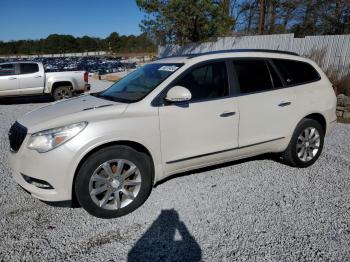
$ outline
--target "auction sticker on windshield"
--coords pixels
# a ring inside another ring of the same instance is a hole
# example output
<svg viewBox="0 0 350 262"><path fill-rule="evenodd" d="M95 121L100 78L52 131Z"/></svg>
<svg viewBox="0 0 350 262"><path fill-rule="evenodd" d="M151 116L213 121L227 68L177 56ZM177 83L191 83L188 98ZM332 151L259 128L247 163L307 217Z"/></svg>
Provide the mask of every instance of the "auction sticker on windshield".
<svg viewBox="0 0 350 262"><path fill-rule="evenodd" d="M160 71L167 71L172 72L176 71L179 67L172 65L174 66L163 66L158 69Z"/></svg>

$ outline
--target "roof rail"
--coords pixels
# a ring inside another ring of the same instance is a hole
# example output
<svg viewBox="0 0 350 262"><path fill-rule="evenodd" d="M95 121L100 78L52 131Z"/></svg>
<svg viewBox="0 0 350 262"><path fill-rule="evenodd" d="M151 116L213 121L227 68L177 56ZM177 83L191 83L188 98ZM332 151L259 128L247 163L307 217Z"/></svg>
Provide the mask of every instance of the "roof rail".
<svg viewBox="0 0 350 262"><path fill-rule="evenodd" d="M207 52L203 53L190 54L178 55L181 56L187 56L188 58L192 58L205 55L216 54L226 53L237 52L237 53L242 52L255 52L272 53L285 54L298 56L300 55L294 52L277 50L263 49L229 49L227 50L220 50Z"/></svg>

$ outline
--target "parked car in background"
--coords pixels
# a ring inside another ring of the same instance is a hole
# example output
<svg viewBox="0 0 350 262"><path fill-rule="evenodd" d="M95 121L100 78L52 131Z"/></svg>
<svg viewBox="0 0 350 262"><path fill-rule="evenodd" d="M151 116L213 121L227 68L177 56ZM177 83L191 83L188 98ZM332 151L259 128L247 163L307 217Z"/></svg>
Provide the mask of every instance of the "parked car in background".
<svg viewBox="0 0 350 262"><path fill-rule="evenodd" d="M133 69L137 67L137 63L133 62L128 62L128 60L123 60L123 61L119 58L105 56L101 57L86 56L88 57L43 57L21 58L12 58L4 59L0 58L0 63L15 62L39 62L43 63L46 72L52 72L75 71L87 71L90 73L98 73L103 74L121 71L124 71L128 69Z"/></svg>
<svg viewBox="0 0 350 262"><path fill-rule="evenodd" d="M12 62L8 63L0 63L0 97L8 97L28 95L51 95L55 101L71 97L76 94L82 93L90 90L90 86L88 83L88 73L83 71L46 73L43 64L39 62Z"/></svg>
<svg viewBox="0 0 350 262"><path fill-rule="evenodd" d="M276 153L289 165L302 168L312 165L319 157L323 148L324 137L336 123L336 97L330 82L320 68L313 61L288 52L260 50L234 50L160 59L135 70L103 92L65 100L29 113L18 120L10 129L9 138L11 147L10 160L15 181L35 197L47 201L65 201L75 199L92 215L105 218L117 217L130 213L144 203L156 182L176 173L266 153Z"/></svg>

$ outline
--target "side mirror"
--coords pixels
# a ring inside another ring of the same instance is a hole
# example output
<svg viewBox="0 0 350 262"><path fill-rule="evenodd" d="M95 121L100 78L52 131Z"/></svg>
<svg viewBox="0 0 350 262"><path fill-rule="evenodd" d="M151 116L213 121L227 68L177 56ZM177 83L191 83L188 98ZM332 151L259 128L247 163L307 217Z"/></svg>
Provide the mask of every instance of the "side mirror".
<svg viewBox="0 0 350 262"><path fill-rule="evenodd" d="M166 96L165 99L166 101L171 102L182 102L191 100L192 96L190 91L186 88L182 86L174 86L168 91Z"/></svg>

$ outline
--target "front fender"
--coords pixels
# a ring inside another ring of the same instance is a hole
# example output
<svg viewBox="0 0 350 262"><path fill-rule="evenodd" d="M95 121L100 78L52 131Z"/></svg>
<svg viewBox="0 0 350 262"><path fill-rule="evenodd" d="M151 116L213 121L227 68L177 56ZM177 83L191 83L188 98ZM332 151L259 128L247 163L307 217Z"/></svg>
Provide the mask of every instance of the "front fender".
<svg viewBox="0 0 350 262"><path fill-rule="evenodd" d="M159 181L163 173L163 172L159 139L159 135L150 132L144 133L136 132L134 133L129 130L124 130L120 129L118 130L111 128L107 133L108 128L104 125L104 132L97 127L92 127L91 124L89 129L85 130L81 134L64 145L67 150L74 152L72 155L77 156L70 160L70 169L66 184L71 186L70 190L73 190L72 186L76 172L82 162L88 154L104 145L129 142L137 143L147 149L152 158L154 166L154 182ZM123 126L121 122L119 127Z"/></svg>

